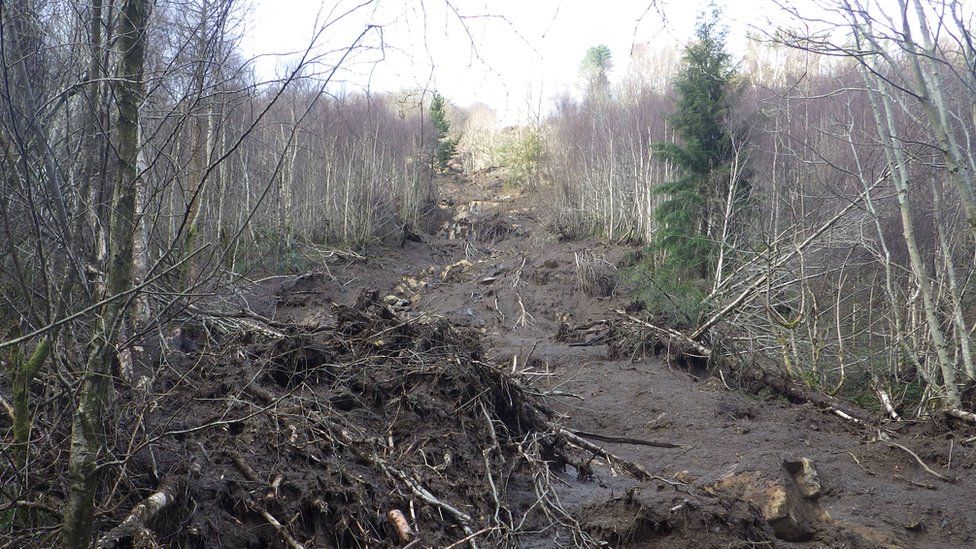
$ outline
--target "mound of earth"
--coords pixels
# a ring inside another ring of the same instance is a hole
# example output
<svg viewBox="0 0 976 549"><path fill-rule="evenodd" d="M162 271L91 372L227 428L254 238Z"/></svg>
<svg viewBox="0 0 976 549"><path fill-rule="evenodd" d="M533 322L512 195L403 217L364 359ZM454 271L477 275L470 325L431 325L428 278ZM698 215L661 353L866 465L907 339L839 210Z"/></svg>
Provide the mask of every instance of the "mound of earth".
<svg viewBox="0 0 976 549"><path fill-rule="evenodd" d="M134 454L129 476L143 484L132 489L132 506L158 486L180 486L177 504L165 510L155 528L159 544L188 547L268 547L293 542L309 547L393 547L416 539L424 546L445 546L494 524L499 517L544 521L545 501L528 517L517 501L536 491L536 477L549 461L559 461L557 443L547 425L552 412L511 377L483 359L483 349L477 335L439 320L424 321L401 318L380 302L375 293L364 293L354 306L334 306L332 325L312 330L293 327L277 336L245 329L223 336L221 353L187 353L157 383L167 394L146 420L146 428L159 433L158 442Z"/></svg>

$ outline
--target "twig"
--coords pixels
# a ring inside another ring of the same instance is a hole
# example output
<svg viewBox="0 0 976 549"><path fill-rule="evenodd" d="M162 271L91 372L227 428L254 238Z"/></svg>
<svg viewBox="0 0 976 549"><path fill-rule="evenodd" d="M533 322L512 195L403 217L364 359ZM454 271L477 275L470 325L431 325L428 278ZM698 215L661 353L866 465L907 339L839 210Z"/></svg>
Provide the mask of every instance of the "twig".
<svg viewBox="0 0 976 549"><path fill-rule="evenodd" d="M902 450L912 456L915 460L926 472L947 483L956 483L955 479L943 475L930 468L917 454L908 448L896 442L886 439L880 439L885 442Z"/></svg>
<svg viewBox="0 0 976 549"><path fill-rule="evenodd" d="M476 532L474 532L444 548L445 549L453 549L462 545L469 542L475 538L481 535L491 531L495 529L494 527L488 527L490 528L485 528Z"/></svg>
<svg viewBox="0 0 976 549"><path fill-rule="evenodd" d="M642 466L634 462L629 461L619 457L605 449L592 443L568 430L561 428L555 428L555 431L577 446L590 451L597 455L599 455L611 462L616 462L626 471L639 480L645 481L653 479L653 476Z"/></svg>

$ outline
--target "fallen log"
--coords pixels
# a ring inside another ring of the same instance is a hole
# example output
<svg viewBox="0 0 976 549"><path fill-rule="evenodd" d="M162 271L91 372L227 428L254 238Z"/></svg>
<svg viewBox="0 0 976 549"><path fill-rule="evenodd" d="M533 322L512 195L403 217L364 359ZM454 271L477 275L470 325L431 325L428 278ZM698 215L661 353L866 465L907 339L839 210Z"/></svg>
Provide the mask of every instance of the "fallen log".
<svg viewBox="0 0 976 549"><path fill-rule="evenodd" d="M555 428L556 433L562 436L573 444L602 457L611 463L616 463L638 480L645 481L651 480L655 477L648 472L644 467L639 464L624 459L564 428Z"/></svg>
<svg viewBox="0 0 976 549"><path fill-rule="evenodd" d="M157 491L137 505L123 521L99 539L96 544L97 549L107 549L116 547L125 542L129 542L137 536L149 534L149 528L145 525L161 511L175 502L180 491L180 482L177 478L171 477L162 482Z"/></svg>
<svg viewBox="0 0 976 549"><path fill-rule="evenodd" d="M666 442L653 441L629 437L620 437L582 431L576 430L572 430L573 433L583 438L605 442L645 446L663 448L684 448L684 445Z"/></svg>
<svg viewBox="0 0 976 549"><path fill-rule="evenodd" d="M747 377L751 377L762 386L767 387L782 395L792 402L798 404L810 403L824 410L854 423L874 423L874 418L871 413L843 400L820 392L793 381L780 374L770 372L756 365L753 369L742 372Z"/></svg>
<svg viewBox="0 0 976 549"><path fill-rule="evenodd" d="M874 418L869 412L847 402L801 385L780 374L771 372L757 365L746 369L732 367L739 370L740 377L750 378L784 396L792 402L799 404L810 403L853 423L872 423ZM691 337L673 329L657 326L620 310L616 312L636 324L663 334L688 346L702 357L721 362L726 362L715 356L712 349ZM965 418L965 412L954 411L961 414L955 416ZM976 414L971 414L971 421L976 422Z"/></svg>

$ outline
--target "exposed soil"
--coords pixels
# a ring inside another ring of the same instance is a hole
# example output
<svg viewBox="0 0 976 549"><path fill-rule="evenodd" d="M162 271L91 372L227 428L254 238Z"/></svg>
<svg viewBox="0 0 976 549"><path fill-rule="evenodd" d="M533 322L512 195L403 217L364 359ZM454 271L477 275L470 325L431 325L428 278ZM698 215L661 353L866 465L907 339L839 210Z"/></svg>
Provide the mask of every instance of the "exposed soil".
<svg viewBox="0 0 976 549"><path fill-rule="evenodd" d="M609 331L629 304L613 270L632 248L596 241L561 241L532 207L531 199L507 191L494 173L442 181L441 228L359 261L334 264L300 277L277 277L258 282L248 299L252 310L283 325L299 323L282 339L247 332L224 335L225 348L218 354L180 353L162 382L199 391L169 396L156 428L170 432L147 463L132 463L133 471L179 471L183 462L191 504L169 511L154 528L161 543L181 546L236 547L282 546L284 542L259 511L268 510L306 547L403 546L386 513L402 511L418 536L413 546L444 547L475 533L480 546L544 547L603 544L614 547L970 547L976 545L975 448L962 442L973 434L967 426L931 423L855 424L810 404L796 404L770 392L757 395L727 387L726 381L667 360L669 350L657 344L658 357L624 344ZM659 478L636 480L618 465L571 446L553 431L555 425L590 434L678 444L679 448L590 440ZM792 527L770 519L763 499L778 488L797 503ZM783 463L810 459L818 474L819 492L808 497ZM471 518L467 525L409 489L412 482ZM510 525L527 516L517 537L490 528L492 514ZM925 472L908 452L877 437L882 435L913 451L946 481ZM540 505L540 478L552 491Z"/></svg>

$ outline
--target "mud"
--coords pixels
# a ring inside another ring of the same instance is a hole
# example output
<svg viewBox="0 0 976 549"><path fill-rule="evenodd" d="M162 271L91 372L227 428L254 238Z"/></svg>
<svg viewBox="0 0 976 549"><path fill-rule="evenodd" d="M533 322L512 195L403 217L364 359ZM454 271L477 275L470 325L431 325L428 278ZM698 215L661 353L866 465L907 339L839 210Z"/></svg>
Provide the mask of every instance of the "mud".
<svg viewBox="0 0 976 549"><path fill-rule="evenodd" d="M280 277L256 283L248 292L249 308L281 325L298 324L280 339L242 331L220 335L221 348L170 356L159 384L172 390L148 427L157 437L149 451L137 452L132 464L132 505L169 474L187 478L187 497L152 525L161 545L220 547L282 546L282 539L255 508L264 507L307 547L392 547L405 545L386 517L390 510L403 511L416 535L413 547L445 547L475 533L478 546L743 547L968 547L976 545L975 448L963 442L975 433L969 426L934 422L883 424L878 413L864 412L872 420L858 425L811 403L798 404L771 391L745 391L677 358L681 351L655 340L622 339L620 311L631 305L615 270L633 248L594 240L567 240L564 227L544 221L530 198L508 190L496 174L443 179L437 225L401 246L372 250L367 260L337 262L300 277ZM815 465L822 488L805 518L802 539L786 540L768 519L768 501L714 489L730 479L749 479L762 489L777 486L799 498L784 460L803 457ZM640 464L657 479L638 483L616 464L571 447L551 432L554 425L608 436L680 444L680 449L610 442L598 443L619 457ZM471 517L466 525L411 491L405 477ZM925 473L910 454L879 439L887 437L910 449L947 480ZM259 481L248 481L233 456L249 464ZM126 509L120 506L105 524L120 520ZM548 501L539 495L543 479Z"/></svg>

